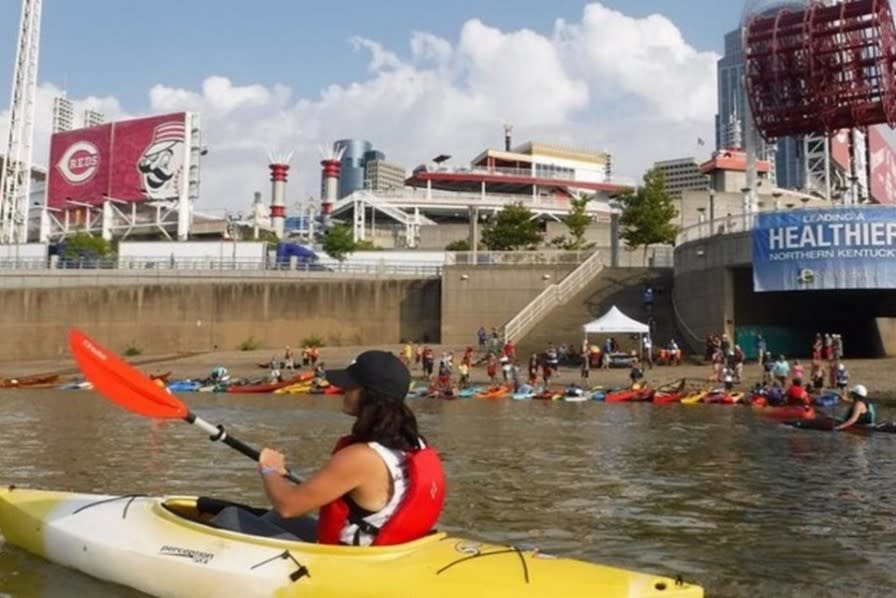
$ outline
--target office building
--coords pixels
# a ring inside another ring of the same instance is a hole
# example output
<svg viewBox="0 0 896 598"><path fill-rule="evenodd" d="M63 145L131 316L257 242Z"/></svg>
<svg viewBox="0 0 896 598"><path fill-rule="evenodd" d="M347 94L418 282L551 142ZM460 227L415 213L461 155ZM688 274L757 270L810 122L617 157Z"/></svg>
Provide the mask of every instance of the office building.
<svg viewBox="0 0 896 598"><path fill-rule="evenodd" d="M717 91L718 113L715 120L716 126L716 149L743 149L744 131L744 120L749 109L744 80L745 59L740 28L725 34L724 54L717 64ZM759 159L769 159L770 165L769 177L772 183L782 188L802 188L805 183L805 162L802 157L802 139L784 138L777 140L775 145L767 145L757 136L759 143Z"/></svg>
<svg viewBox="0 0 896 598"><path fill-rule="evenodd" d="M359 139L343 139L335 142L335 148L344 150L340 162L341 166L338 190L338 195L340 199L347 196L356 191L364 189L364 171L365 155L373 150L371 142Z"/></svg>
<svg viewBox="0 0 896 598"><path fill-rule="evenodd" d="M402 166L389 162L383 159L368 160L365 164L365 188L374 191L385 191L404 188L405 184L406 172Z"/></svg>
<svg viewBox="0 0 896 598"><path fill-rule="evenodd" d="M682 158L655 162L653 168L662 172L664 176L664 188L671 199L680 200L684 191L693 190L704 190L708 188L710 182L708 176L701 171L700 165L694 157Z"/></svg>

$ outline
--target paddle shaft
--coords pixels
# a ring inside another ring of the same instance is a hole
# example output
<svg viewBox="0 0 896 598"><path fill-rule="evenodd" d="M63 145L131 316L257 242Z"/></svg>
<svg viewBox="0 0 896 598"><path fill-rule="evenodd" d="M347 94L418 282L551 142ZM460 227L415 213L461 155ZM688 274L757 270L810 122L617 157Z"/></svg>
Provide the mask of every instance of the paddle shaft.
<svg viewBox="0 0 896 598"><path fill-rule="evenodd" d="M214 425L189 411L183 419L187 422L196 426L205 432L209 434L209 439L213 441L219 441L257 462L260 454L258 450L248 445L236 438L226 433L222 425ZM302 479L287 468L284 477L297 484L301 483Z"/></svg>

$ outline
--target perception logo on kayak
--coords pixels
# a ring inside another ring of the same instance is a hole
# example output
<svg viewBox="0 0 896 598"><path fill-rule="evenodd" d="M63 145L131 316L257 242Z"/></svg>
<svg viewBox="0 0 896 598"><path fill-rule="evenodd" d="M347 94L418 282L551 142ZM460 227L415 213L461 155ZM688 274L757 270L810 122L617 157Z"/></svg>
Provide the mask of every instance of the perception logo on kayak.
<svg viewBox="0 0 896 598"><path fill-rule="evenodd" d="M200 564L206 564L216 556L212 553L168 545L164 545L160 549L159 555L173 556L191 559L194 562Z"/></svg>

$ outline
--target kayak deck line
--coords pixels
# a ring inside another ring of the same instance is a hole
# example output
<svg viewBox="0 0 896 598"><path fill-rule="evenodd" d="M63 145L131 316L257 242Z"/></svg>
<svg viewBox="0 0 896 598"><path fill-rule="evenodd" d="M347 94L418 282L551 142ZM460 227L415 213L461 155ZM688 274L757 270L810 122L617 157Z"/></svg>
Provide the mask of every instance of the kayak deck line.
<svg viewBox="0 0 896 598"><path fill-rule="evenodd" d="M159 497L126 495L112 496L0 487L0 529L7 542L48 560L105 581L131 587L155 596L180 598L219 595L337 598L343 596L401 598L422 595L435 598L447 598L460 595L517 598L554 595L566 598L607 597L702 598L703 589L675 578L644 573L435 532L407 544L377 547L327 545L255 535L213 527L213 512L235 503L184 496Z"/></svg>

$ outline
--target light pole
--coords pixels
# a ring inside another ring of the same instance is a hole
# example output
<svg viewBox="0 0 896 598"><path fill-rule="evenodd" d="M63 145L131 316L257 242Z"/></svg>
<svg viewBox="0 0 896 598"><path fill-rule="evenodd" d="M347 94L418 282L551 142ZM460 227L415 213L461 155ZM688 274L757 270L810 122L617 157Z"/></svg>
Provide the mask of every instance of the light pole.
<svg viewBox="0 0 896 598"><path fill-rule="evenodd" d="M608 205L610 208L610 236L611 268L618 268L619 264L619 221L622 205L616 196L611 196Z"/></svg>

